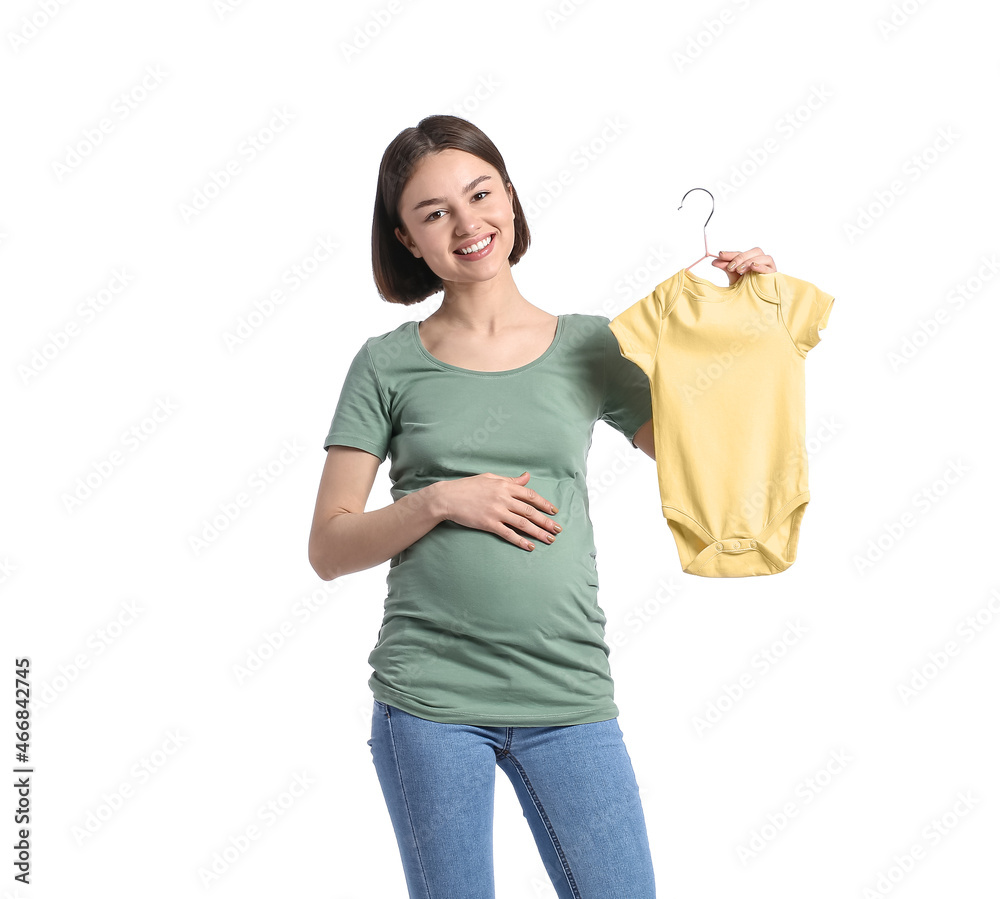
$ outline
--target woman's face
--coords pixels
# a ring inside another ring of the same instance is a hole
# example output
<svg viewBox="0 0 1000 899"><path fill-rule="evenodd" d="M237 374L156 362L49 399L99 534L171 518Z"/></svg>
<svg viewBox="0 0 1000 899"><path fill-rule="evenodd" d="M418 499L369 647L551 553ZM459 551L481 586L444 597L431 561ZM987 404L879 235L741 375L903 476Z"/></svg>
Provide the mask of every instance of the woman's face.
<svg viewBox="0 0 1000 899"><path fill-rule="evenodd" d="M506 267L514 242L513 189L507 190L498 171L487 162L465 151L450 148L423 157L417 164L400 197L398 212L404 227L395 229L396 236L416 257L423 258L429 267L445 282L479 282L491 279ZM468 254L460 251L479 244L488 239L487 245Z"/></svg>

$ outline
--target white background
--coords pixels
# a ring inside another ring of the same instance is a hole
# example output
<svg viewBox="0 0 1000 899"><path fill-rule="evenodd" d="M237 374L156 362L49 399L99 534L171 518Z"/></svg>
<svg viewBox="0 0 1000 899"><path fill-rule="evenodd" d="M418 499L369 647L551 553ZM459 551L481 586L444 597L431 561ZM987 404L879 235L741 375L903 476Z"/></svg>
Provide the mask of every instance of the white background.
<svg viewBox="0 0 1000 899"><path fill-rule="evenodd" d="M828 327L806 361L811 502L803 521L797 563L779 576L717 581L683 574L659 503L654 462L598 422L588 473L620 721L642 791L661 897L997 897L998 775L997 377L996 8L987 4L770 2L465 4L420 0L367 3L68 3L18 2L3 10L0 244L3 460L0 596L4 771L14 763L14 658L31 657L32 886L13 882L15 790L2 793L2 897L403 897L403 872L367 745L371 708L367 659L379 627L388 565L325 583L309 567L306 548L326 435L348 363L364 340L436 309L439 296L410 308L382 302L370 278L371 213L381 152L399 131L431 113L457 113L478 124L500 148L529 217L533 245L513 273L523 295L547 311L616 315L703 253L702 223L712 204L695 186L715 193L709 249L764 249L782 270L836 296ZM495 832L497 896L554 896L509 783L498 772ZM277 286L285 296L236 347L225 340ZM391 502L385 462L368 508ZM283 278L295 264L311 273L295 290ZM198 548L192 542L214 518L221 531ZM725 277L704 260L693 271L722 285ZM228 163L239 167L223 190L210 187ZM230 848L254 825L258 835L241 854ZM284 626L285 641L273 652L266 639ZM208 887L202 873L228 854ZM189 216L199 192L213 198Z"/></svg>

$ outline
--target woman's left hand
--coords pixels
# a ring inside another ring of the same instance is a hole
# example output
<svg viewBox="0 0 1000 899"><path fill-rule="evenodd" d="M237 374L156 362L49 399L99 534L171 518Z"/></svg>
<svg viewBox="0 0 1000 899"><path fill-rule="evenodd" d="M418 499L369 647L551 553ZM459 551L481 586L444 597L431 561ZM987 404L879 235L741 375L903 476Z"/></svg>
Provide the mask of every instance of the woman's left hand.
<svg viewBox="0 0 1000 899"><path fill-rule="evenodd" d="M763 253L759 247L755 247L749 250L741 252L735 251L720 251L718 258L713 260L712 265L726 271L731 287L747 271L753 270L759 273L776 273L776 267L772 257Z"/></svg>

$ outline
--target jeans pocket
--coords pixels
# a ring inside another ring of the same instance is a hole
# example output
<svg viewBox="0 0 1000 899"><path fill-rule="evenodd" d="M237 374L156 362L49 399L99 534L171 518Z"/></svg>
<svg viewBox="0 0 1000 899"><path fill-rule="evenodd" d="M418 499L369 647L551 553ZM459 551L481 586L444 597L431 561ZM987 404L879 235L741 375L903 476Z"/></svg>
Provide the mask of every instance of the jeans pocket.
<svg viewBox="0 0 1000 899"><path fill-rule="evenodd" d="M378 721L388 719L388 707L383 703L374 699L372 721L371 738L366 742L374 756L375 748L374 743L377 733L381 729Z"/></svg>

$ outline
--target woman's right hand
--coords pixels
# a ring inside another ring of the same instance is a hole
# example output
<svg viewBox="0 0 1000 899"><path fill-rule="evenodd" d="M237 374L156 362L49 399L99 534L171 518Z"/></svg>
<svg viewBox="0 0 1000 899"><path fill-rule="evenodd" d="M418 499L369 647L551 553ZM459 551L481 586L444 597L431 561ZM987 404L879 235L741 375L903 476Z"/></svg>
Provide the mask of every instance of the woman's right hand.
<svg viewBox="0 0 1000 899"><path fill-rule="evenodd" d="M489 472L474 476L437 482L443 518L464 526L491 532L530 552L535 546L514 528L550 544L562 528L543 513L554 514L557 510L552 503L526 486L531 474L527 472L517 477L499 476Z"/></svg>

